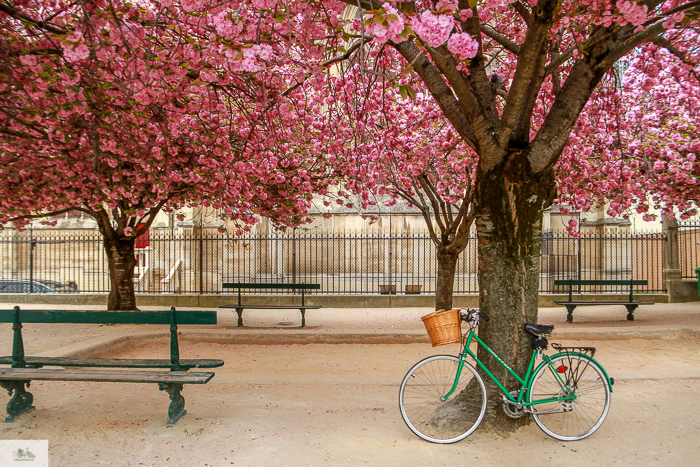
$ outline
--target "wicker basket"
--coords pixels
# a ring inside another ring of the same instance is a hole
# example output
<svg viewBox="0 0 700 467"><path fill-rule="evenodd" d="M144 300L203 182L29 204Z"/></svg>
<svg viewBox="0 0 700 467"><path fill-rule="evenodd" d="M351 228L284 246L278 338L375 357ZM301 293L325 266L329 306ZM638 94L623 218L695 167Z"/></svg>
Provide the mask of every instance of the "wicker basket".
<svg viewBox="0 0 700 467"><path fill-rule="evenodd" d="M461 341L461 318L459 309L446 310L441 310L431 313L421 318L425 326L431 341L433 347Z"/></svg>

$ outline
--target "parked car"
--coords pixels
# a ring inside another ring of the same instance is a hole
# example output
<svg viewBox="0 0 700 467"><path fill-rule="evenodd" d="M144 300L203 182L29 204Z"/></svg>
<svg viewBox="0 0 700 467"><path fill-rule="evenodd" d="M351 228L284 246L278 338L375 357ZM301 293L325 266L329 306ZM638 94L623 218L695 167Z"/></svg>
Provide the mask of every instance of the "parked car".
<svg viewBox="0 0 700 467"><path fill-rule="evenodd" d="M49 280L33 280L33 291L32 289L30 280L24 279L0 279L0 293L78 293L78 287L73 284L65 284L60 282Z"/></svg>

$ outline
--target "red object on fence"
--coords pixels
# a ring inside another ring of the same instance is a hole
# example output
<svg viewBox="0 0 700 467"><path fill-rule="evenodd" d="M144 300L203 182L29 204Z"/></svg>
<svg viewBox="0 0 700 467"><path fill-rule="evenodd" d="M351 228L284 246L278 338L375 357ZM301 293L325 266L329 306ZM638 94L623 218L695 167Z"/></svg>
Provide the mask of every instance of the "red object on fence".
<svg viewBox="0 0 700 467"><path fill-rule="evenodd" d="M139 248L145 248L149 246L149 232L147 229L143 234L136 238L134 247L138 249ZM138 231L143 228L143 224L139 224L136 229L136 232L140 232Z"/></svg>

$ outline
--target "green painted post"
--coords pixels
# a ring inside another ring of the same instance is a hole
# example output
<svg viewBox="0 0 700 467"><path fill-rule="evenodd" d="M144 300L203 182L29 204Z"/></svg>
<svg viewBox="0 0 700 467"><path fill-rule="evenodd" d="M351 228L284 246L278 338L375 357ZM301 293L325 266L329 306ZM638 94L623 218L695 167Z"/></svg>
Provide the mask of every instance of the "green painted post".
<svg viewBox="0 0 700 467"><path fill-rule="evenodd" d="M696 273L698 277L698 294L700 297L700 267L697 267L695 270Z"/></svg>
<svg viewBox="0 0 700 467"><path fill-rule="evenodd" d="M22 334L22 324L20 321L20 306L14 306L14 320L12 328L14 332L13 339L13 357L12 368L25 368L26 364L24 359L25 357Z"/></svg>
<svg viewBox="0 0 700 467"><path fill-rule="evenodd" d="M171 337L171 371L181 371L180 363L179 358L179 349L177 332L176 311L175 307L171 307L170 313L171 317L170 331Z"/></svg>

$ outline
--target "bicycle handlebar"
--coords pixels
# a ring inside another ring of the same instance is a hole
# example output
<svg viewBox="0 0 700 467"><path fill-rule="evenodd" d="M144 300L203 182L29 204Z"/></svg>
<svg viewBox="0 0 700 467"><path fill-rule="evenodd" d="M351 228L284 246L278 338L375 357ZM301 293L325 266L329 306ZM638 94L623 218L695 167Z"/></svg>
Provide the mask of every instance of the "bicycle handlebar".
<svg viewBox="0 0 700 467"><path fill-rule="evenodd" d="M465 308L462 310L466 310L466 314L462 312L462 320L466 322L469 322L473 320L473 317L483 317L484 321L489 321L490 318L484 313L479 310L480 309L472 308Z"/></svg>

